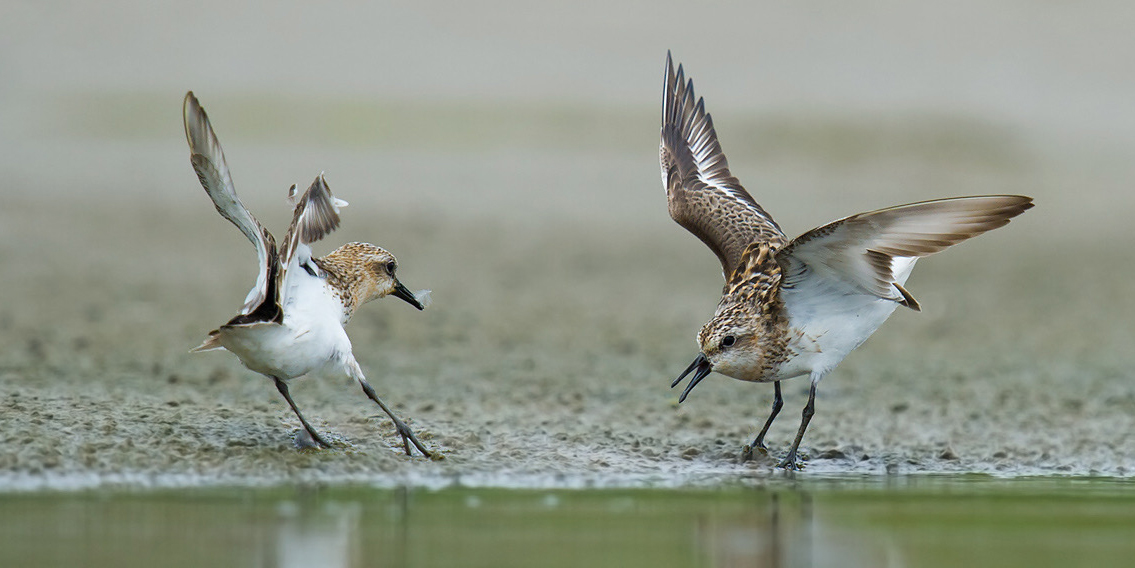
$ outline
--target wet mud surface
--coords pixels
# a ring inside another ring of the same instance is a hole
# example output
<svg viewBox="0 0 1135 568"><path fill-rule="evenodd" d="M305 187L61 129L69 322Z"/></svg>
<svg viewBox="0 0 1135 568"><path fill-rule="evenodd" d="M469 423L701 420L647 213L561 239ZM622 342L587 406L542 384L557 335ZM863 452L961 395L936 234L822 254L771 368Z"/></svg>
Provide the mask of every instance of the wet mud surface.
<svg viewBox="0 0 1135 568"><path fill-rule="evenodd" d="M692 337L715 306L720 278L711 254L666 217L661 191L645 182L641 219L541 219L539 223L490 224L481 219L400 215L382 207L381 189L368 198L345 182L331 187L353 202L331 243L368 238L396 252L408 286L433 288L434 305L421 313L392 298L365 305L348 327L360 362L379 393L443 459L406 458L389 421L346 377L306 377L292 383L292 394L305 414L336 446L324 451L296 449L298 422L268 380L242 367L230 353L187 354L207 331L232 315L253 278L253 252L237 231L216 217L186 168L168 207L160 198L100 201L24 195L4 215L3 273L7 300L0 314L0 438L0 484L9 489L74 486L323 483L560 487L758 483L769 477L795 432L808 387L805 379L785 382L785 407L767 438L772 456L741 462L741 446L751 440L767 414L773 388L711 375L680 407L669 383L696 352ZM1133 310L1126 293L1131 252L1116 244L1086 247L1047 240L1053 212L1042 204L1005 229L920 263L908 287L924 305L922 314L901 310L820 385L816 414L802 445L807 474L987 473L1002 475L1130 475L1135 469L1135 390L1130 379ZM274 227L288 215L282 199L260 217ZM36 219L50 210L50 224Z"/></svg>

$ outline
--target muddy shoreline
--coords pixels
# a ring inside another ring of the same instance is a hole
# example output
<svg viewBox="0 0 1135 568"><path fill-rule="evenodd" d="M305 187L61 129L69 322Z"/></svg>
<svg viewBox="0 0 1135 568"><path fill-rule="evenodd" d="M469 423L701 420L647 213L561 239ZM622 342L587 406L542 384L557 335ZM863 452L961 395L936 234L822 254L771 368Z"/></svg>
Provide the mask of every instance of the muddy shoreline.
<svg viewBox="0 0 1135 568"><path fill-rule="evenodd" d="M0 338L8 347L0 364L0 427L7 451L0 455L0 488L18 490L121 486L332 484L535 487L686 486L764 482L781 474L772 468L795 432L808 381L785 382L786 407L768 436L772 457L741 463L740 450L764 420L772 389L713 375L680 407L668 385L695 349L691 337L714 307L716 276L700 243L682 243L680 255L650 236L619 238L600 229L581 237L553 224L519 244L522 226L472 238L477 226L384 223L384 234L403 235L394 245L409 286L433 288L435 304L422 314L391 300L365 306L348 328L363 368L381 395L444 460L405 457L385 416L345 377L303 378L292 385L293 397L318 429L337 444L332 451L297 450L292 441L300 425L270 384L225 353L187 354L199 337L240 302L251 256L237 232L200 214L149 211L165 229L142 244L84 259L79 252L7 250L9 256L44 254L77 268L71 281L8 278L24 287L0 315ZM1069 475L1129 477L1135 468L1131 431L1135 394L1125 379L1131 305L1116 304L1106 318L1090 298L1120 295L1113 279L1084 282L1073 274L1050 271L1049 256L1031 254L1021 235L981 239L959 252L921 263L910 284L926 308L922 314L900 312L821 384L816 414L802 447L808 465L802 475L984 473L1002 476ZM1102 250L1085 254L1084 263L1101 265L1127 252ZM83 208L66 221L78 229L98 218ZM346 226L369 225L347 214ZM169 250L182 250L177 260L162 257ZM132 242L129 228L115 237ZM198 238L201 246L177 249Z"/></svg>

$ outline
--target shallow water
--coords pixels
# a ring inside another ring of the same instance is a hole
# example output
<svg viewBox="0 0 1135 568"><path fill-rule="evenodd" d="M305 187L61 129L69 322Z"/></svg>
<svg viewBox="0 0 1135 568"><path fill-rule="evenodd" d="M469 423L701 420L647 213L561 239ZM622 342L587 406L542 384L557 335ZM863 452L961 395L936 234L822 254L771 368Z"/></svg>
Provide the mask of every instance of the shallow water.
<svg viewBox="0 0 1135 568"><path fill-rule="evenodd" d="M512 491L454 488L438 491L352 487L258 490L219 489L186 491L54 493L0 496L0 566L47 566L511 566L843 566L1118 566L1135 557L1135 495L1129 482L1085 479L996 480L984 477L931 477L813 479L804 483L781 478L759 487L708 490Z"/></svg>

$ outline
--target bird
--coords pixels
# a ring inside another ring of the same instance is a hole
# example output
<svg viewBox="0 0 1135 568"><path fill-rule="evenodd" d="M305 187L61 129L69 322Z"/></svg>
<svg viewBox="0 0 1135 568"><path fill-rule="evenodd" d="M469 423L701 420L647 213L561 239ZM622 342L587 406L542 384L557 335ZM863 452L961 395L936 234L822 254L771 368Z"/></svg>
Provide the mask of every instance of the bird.
<svg viewBox="0 0 1135 568"><path fill-rule="evenodd" d="M393 254L373 244L354 242L345 244L323 257L314 256L310 245L340 226L340 209L348 203L333 196L322 172L302 195L298 195L294 184L288 189L288 199L294 209L291 223L279 248L272 234L247 210L237 195L223 151L207 115L192 91L186 94L183 105L184 125L193 167L200 182L221 216L230 221L251 241L257 252L259 273L238 314L223 325L209 332L206 340L191 352L226 349L236 355L244 366L271 379L311 438L306 444L329 449L332 445L311 426L294 402L289 391L288 382L311 373L343 374L358 382L367 397L373 401L392 419L406 455L412 455L410 443L426 457L434 456L376 394L355 357L344 327L362 304L391 294L422 311L429 302L429 291L412 292L396 278L398 263Z"/></svg>
<svg viewBox="0 0 1135 568"><path fill-rule="evenodd" d="M767 454L764 437L783 405L780 381L803 376L810 377L809 395L795 439L778 467L793 471L802 467L798 460L799 446L814 412L817 384L853 350L864 342L900 306L920 312L920 304L904 286L917 259L1004 225L1034 205L1031 197L1016 195L985 195L924 201L852 215L815 228L789 240L780 227L732 175L703 98L696 97L692 80L686 80L681 64L675 71L672 55L667 53L659 150L661 177L671 218L705 243L719 258L725 283L715 312L696 337L701 352L670 386L674 389L688 376L692 377L679 398L679 404L712 371L747 382L774 382L774 397L770 415L752 443L743 447L742 456L750 459L755 449Z"/></svg>

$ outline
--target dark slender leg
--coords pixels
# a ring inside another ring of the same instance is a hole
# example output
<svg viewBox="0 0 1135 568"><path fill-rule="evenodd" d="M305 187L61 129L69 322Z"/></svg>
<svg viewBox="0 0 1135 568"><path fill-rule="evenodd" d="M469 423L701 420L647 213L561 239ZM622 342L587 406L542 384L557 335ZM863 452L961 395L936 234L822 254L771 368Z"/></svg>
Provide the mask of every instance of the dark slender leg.
<svg viewBox="0 0 1135 568"><path fill-rule="evenodd" d="M780 380L774 383L774 398L771 412L767 420L762 429L751 445L751 449L767 450L763 440L772 423L777 416L783 405L783 401L781 391Z"/></svg>
<svg viewBox="0 0 1135 568"><path fill-rule="evenodd" d="M426 458L433 457L417 439L411 429L392 413L392 412L380 399L372 387L365 380L360 378L359 382L367 396L379 405L386 414L391 418L395 425L399 435L401 435L405 451L408 456L412 454L409 444L412 443Z"/></svg>
<svg viewBox="0 0 1135 568"><path fill-rule="evenodd" d="M752 460L754 451L758 450L763 454L767 455L767 448L762 441L774 420L783 406L783 401L781 393L780 380L774 383L774 398L771 412L762 429L751 445L744 446L742 450L741 459L743 462Z"/></svg>
<svg viewBox="0 0 1135 568"><path fill-rule="evenodd" d="M290 396L287 384L282 380L276 377L272 377L278 390L284 397L298 418L305 429L315 442L324 447L331 448L330 444L322 438L306 420L303 416Z"/></svg>
<svg viewBox="0 0 1135 568"><path fill-rule="evenodd" d="M801 468L797 463L797 452L802 439L809 422L814 413L814 406L817 381L813 380L810 388L808 401L802 412L802 419L801 424L795 439L786 457L778 465L778 467L794 470Z"/></svg>

